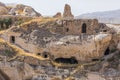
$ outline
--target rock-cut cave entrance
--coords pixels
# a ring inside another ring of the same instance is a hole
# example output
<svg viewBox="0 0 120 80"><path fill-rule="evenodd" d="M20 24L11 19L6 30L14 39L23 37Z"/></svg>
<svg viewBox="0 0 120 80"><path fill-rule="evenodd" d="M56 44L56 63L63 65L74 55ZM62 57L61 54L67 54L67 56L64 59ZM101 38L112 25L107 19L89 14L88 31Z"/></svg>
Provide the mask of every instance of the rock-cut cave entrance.
<svg viewBox="0 0 120 80"><path fill-rule="evenodd" d="M82 26L82 33L86 33L86 29L87 27L86 23L83 23Z"/></svg>
<svg viewBox="0 0 120 80"><path fill-rule="evenodd" d="M15 36L11 36L10 38L10 42L13 43L15 43Z"/></svg>
<svg viewBox="0 0 120 80"><path fill-rule="evenodd" d="M110 50L109 47L108 47L105 52L104 55L109 55L110 54Z"/></svg>
<svg viewBox="0 0 120 80"><path fill-rule="evenodd" d="M49 57L49 53L47 52L43 52L42 56L45 58L48 58Z"/></svg>
<svg viewBox="0 0 120 80"><path fill-rule="evenodd" d="M61 58L57 58L56 57L55 62L59 63L72 64L78 64L78 61L73 57L69 58L65 58L59 57Z"/></svg>

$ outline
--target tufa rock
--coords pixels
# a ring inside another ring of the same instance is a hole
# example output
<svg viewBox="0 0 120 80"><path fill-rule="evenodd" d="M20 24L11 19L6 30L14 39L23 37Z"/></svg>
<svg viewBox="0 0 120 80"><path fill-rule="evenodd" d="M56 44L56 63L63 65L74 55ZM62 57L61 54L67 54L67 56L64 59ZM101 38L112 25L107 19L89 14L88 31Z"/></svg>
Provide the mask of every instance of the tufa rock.
<svg viewBox="0 0 120 80"><path fill-rule="evenodd" d="M41 16L41 14L35 11L32 7L20 4L17 5L10 10L9 14L12 15L19 15L33 17L37 17Z"/></svg>
<svg viewBox="0 0 120 80"><path fill-rule="evenodd" d="M74 17L71 11L71 9L70 5L66 4L64 8L63 18L68 19L73 19Z"/></svg>
<svg viewBox="0 0 120 80"><path fill-rule="evenodd" d="M56 13L53 17L54 18L61 18L62 16L60 12Z"/></svg>

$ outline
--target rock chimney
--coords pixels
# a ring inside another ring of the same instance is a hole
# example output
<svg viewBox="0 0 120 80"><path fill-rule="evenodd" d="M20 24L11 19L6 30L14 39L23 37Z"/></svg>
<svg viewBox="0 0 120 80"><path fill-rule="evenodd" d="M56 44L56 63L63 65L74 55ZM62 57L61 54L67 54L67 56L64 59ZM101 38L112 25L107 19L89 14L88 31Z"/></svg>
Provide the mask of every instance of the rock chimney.
<svg viewBox="0 0 120 80"><path fill-rule="evenodd" d="M66 4L65 4L63 16L64 19L73 19L74 17L71 11L71 9L70 5Z"/></svg>

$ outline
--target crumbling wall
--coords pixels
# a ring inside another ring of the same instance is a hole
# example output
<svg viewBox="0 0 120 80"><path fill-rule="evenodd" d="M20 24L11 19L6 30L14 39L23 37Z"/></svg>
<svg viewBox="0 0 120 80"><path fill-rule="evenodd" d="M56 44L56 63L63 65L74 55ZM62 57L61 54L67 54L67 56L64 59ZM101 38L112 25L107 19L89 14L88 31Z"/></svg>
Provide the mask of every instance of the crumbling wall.
<svg viewBox="0 0 120 80"><path fill-rule="evenodd" d="M77 34L78 35L83 33L88 34L94 34L97 32L95 31L99 29L99 27L98 20L94 19L93 20L91 19L84 19L86 20L80 19L72 19L74 20L70 19L72 20L62 20L61 22L61 26L57 26L59 27L56 26L56 30L54 31L57 33L61 32L58 30L61 30L62 34ZM86 28L84 30L83 32L83 28ZM84 26L85 24L85 27Z"/></svg>

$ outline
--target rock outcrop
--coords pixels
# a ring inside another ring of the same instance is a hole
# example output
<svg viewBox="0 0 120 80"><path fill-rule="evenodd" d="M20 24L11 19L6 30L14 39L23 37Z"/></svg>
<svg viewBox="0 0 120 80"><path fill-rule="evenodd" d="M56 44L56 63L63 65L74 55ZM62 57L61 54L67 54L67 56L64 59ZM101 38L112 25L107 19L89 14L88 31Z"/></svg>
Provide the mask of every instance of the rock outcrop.
<svg viewBox="0 0 120 80"><path fill-rule="evenodd" d="M62 16L60 12L57 13L52 17L57 18L61 18Z"/></svg>
<svg viewBox="0 0 120 80"><path fill-rule="evenodd" d="M66 4L64 8L63 18L68 19L73 19L74 17L71 11L71 9L70 5Z"/></svg>
<svg viewBox="0 0 120 80"><path fill-rule="evenodd" d="M36 17L37 15L37 17L42 15L41 14L35 11L32 7L20 4L17 5L10 10L9 14L14 15L19 15L32 17Z"/></svg>

